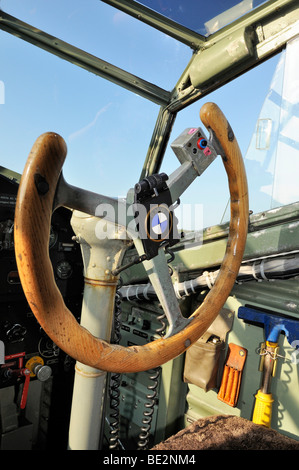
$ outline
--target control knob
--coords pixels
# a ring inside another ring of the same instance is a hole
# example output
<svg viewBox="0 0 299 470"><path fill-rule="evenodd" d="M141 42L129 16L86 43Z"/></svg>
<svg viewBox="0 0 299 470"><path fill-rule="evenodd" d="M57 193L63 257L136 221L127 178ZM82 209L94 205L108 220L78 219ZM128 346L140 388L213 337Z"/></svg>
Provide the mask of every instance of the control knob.
<svg viewBox="0 0 299 470"><path fill-rule="evenodd" d="M52 374L52 371L50 366L44 364L44 363L43 359L39 356L34 356L29 359L26 364L26 368L30 370L30 376L32 377L36 377L39 381L44 382L50 378Z"/></svg>
<svg viewBox="0 0 299 470"><path fill-rule="evenodd" d="M36 376L39 381L44 382L50 378L52 374L52 372L51 368L47 365L36 364L34 368L33 366L33 372Z"/></svg>

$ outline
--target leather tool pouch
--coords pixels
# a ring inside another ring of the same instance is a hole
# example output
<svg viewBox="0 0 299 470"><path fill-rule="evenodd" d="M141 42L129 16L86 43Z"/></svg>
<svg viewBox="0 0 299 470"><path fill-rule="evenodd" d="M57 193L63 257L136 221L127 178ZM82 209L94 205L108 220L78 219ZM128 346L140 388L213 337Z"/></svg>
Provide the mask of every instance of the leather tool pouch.
<svg viewBox="0 0 299 470"><path fill-rule="evenodd" d="M222 309L218 316L204 335L187 350L186 355L184 373L184 382L193 384L205 390L206 392L219 386L220 381L219 374L220 367L223 361L223 356L225 348L225 339L227 332L231 329L233 320L233 313L227 309Z"/></svg>
<svg viewBox="0 0 299 470"><path fill-rule="evenodd" d="M232 343L228 344L228 351L224 367L220 389L217 396L218 399L233 407L237 405L240 390L242 375L247 355L247 350L242 347Z"/></svg>

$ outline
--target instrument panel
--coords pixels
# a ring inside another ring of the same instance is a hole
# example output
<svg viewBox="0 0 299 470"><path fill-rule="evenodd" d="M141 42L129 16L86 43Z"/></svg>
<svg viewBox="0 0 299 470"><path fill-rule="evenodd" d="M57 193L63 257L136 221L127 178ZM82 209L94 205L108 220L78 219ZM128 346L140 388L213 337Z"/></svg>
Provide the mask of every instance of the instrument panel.
<svg viewBox="0 0 299 470"><path fill-rule="evenodd" d="M16 180L0 175L1 186L0 203L0 260L1 264L0 279L0 338L5 346L5 357L25 352L25 359L32 354L40 354L47 363L50 359L55 363L59 352L42 330L36 321L24 296L17 269L14 251L14 213L18 184ZM64 208L59 208L53 213L50 233L49 252L56 282L67 304L78 318L80 317L83 288L83 266L79 244L72 240L73 234L70 224L71 211ZM0 386L4 386L2 380Z"/></svg>
<svg viewBox="0 0 299 470"><path fill-rule="evenodd" d="M33 393L34 387L33 382L44 382L51 391L51 396L59 393L60 399L55 402L50 414L58 419L68 412L69 398L64 397L64 393L71 393L74 370L74 360L61 351L46 334L36 320L29 306L22 289L16 263L14 249L14 215L16 199L19 184L18 179L1 173L0 168L0 337L1 351L5 351L0 361L0 402L5 403L5 391L11 389L19 392L18 397L13 399L16 407L16 414L27 412L26 402ZM70 225L71 211L63 207L57 209L52 215L49 246L49 254L52 264L56 283L64 299L66 305L78 320L80 320L84 283L83 274L83 265L80 247L72 238L74 234ZM0 407L0 413L2 432L0 443L5 443L8 435L12 432L5 433L5 409ZM41 405L45 399L42 393L39 397Z"/></svg>

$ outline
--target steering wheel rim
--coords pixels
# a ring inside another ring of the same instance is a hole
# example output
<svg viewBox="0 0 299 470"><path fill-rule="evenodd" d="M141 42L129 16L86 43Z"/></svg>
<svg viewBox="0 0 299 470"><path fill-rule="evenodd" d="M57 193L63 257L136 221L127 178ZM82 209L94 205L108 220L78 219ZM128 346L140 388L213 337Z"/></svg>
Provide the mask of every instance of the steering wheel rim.
<svg viewBox="0 0 299 470"><path fill-rule="evenodd" d="M207 103L201 108L200 119L207 129L215 135L223 151L222 159L228 178L231 202L231 217L226 251L217 279L203 302L191 316L192 320L184 329L167 338L161 338L141 346L133 346L125 347L109 343L94 336L79 324L65 305L61 293L56 285L48 248L53 202L58 181L67 151L66 145L62 137L54 133L45 133L37 139L28 158L20 183L16 204L14 229L16 261L24 293L35 317L48 336L53 340L56 345L76 360L93 368L113 372L137 372L154 368L180 355L204 333L217 316L224 304L235 282L243 256L246 242L248 223L248 193L246 175L242 157L237 141L222 111L213 103Z"/></svg>

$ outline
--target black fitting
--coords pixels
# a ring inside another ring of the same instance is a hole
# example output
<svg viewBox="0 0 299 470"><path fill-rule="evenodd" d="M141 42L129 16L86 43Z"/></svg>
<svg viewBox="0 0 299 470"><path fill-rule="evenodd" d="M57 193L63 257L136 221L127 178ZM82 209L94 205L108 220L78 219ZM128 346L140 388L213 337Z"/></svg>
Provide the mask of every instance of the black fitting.
<svg viewBox="0 0 299 470"><path fill-rule="evenodd" d="M49 185L46 179L41 175L37 173L34 174L34 179L35 185L39 194L41 195L45 195L49 190Z"/></svg>
<svg viewBox="0 0 299 470"><path fill-rule="evenodd" d="M143 193L147 193L152 191L155 189L158 191L163 188L164 184L168 179L168 175L164 173L160 173L162 174L154 174L149 176L145 178L135 185L135 193L138 194Z"/></svg>

